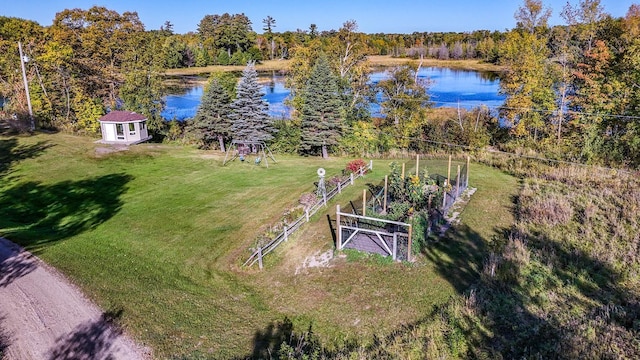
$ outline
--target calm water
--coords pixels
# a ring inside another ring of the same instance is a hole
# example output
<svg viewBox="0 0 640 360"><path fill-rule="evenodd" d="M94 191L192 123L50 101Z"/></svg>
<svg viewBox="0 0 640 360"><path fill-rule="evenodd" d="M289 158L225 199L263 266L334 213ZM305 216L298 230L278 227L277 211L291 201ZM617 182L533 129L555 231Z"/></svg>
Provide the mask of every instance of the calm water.
<svg viewBox="0 0 640 360"><path fill-rule="evenodd" d="M505 97L499 94L499 79L494 74L463 70L455 70L443 68L422 68L418 75L421 78L430 80L429 92L432 101L436 107L460 107L468 109L482 105L492 108L503 104ZM166 105L162 115L167 120L175 119L182 120L195 117L203 92L203 87L199 85L187 89L183 92L169 95L165 98ZM289 94L289 90L284 85L284 78L280 76L266 76L260 79L264 80L263 90L265 94L264 98L269 104L269 111L271 116L279 118L288 117L289 109L284 105L284 101ZM379 71L371 74L371 82L376 83L387 76L386 72ZM379 107L373 103L370 110L374 116L379 114Z"/></svg>

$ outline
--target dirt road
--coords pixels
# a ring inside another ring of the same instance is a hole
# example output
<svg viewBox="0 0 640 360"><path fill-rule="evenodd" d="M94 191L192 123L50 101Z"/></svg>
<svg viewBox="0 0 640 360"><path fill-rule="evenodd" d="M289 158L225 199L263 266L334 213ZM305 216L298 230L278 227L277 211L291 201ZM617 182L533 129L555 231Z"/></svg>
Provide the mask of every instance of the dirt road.
<svg viewBox="0 0 640 360"><path fill-rule="evenodd" d="M5 360L36 359L54 360L71 359L148 359L152 357L149 350L137 345L122 333L116 325L122 311L104 312L85 298L81 292L58 272L16 245L0 237L0 331L0 349L4 349Z"/></svg>

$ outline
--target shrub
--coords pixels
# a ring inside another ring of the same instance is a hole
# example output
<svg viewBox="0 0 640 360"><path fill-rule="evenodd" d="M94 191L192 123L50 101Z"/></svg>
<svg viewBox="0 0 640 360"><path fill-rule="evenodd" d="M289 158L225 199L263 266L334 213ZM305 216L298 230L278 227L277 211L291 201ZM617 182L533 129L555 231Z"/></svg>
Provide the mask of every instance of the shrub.
<svg viewBox="0 0 640 360"><path fill-rule="evenodd" d="M355 159L347 163L346 170L345 168L346 173L357 173L361 170L359 169L365 168L365 174L369 170L367 166L367 165L363 159Z"/></svg>

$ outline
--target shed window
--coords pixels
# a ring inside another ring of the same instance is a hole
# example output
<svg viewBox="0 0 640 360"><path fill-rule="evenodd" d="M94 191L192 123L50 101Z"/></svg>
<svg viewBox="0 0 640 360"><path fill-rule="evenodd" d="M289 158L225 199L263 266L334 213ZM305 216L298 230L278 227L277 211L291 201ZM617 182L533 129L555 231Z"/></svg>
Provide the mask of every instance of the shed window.
<svg viewBox="0 0 640 360"><path fill-rule="evenodd" d="M128 124L129 128L129 135L134 135L136 134L135 123L130 123Z"/></svg>
<svg viewBox="0 0 640 360"><path fill-rule="evenodd" d="M116 129L117 139L123 140L125 139L124 134L124 129L123 124L116 124Z"/></svg>
<svg viewBox="0 0 640 360"><path fill-rule="evenodd" d="M143 121L139 123L140 130L144 130L146 126L146 121Z"/></svg>

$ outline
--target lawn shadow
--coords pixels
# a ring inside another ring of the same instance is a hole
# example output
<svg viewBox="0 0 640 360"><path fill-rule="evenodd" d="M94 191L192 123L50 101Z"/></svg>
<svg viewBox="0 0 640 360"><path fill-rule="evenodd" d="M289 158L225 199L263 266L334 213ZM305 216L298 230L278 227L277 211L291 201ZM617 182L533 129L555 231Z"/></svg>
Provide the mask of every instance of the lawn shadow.
<svg viewBox="0 0 640 360"><path fill-rule="evenodd" d="M249 359L265 359L272 358L278 354L283 343L288 343L294 334L293 331L294 327L292 322L287 316L281 321L269 323L264 330L257 330L254 335L253 341L254 345L253 351Z"/></svg>
<svg viewBox="0 0 640 360"><path fill-rule="evenodd" d="M45 141L41 141L31 145L20 145L17 138L10 138L6 139L0 139L0 178L6 177L11 171L11 169L15 163L27 159L34 158L41 155L44 151L53 146L53 145Z"/></svg>
<svg viewBox="0 0 640 360"><path fill-rule="evenodd" d="M463 293L468 290L470 286L478 281L482 267L483 261L487 254L487 241L479 234L466 225L458 225L449 228L444 236L437 240L428 241L426 245L421 251L429 263L433 264L442 277L448 281L459 293Z"/></svg>
<svg viewBox="0 0 640 360"><path fill-rule="evenodd" d="M117 322L122 317L123 310L104 312L99 320L86 322L78 326L69 333L57 339L56 343L50 352L49 360L54 360L109 359L115 359L112 354L114 341L123 333Z"/></svg>
<svg viewBox="0 0 640 360"><path fill-rule="evenodd" d="M640 329L640 299L621 285L622 274L615 270L609 265L575 248L568 248L539 234L528 237L525 243L509 238L506 244L507 250L501 255L495 274L485 268L479 281L473 287L473 291L465 295L467 303L471 302L470 310L456 313L457 318L462 314L464 324L481 324L486 328L483 332L465 325L461 327L466 340L476 352L467 355L474 357L493 357L497 354L502 358L640 358L640 343L636 340ZM565 286L576 290L564 291Z"/></svg>
<svg viewBox="0 0 640 360"><path fill-rule="evenodd" d="M0 237L0 287L5 287L12 283L15 280L30 273L36 269L38 265L36 260L30 253L26 252L20 247Z"/></svg>
<svg viewBox="0 0 640 360"><path fill-rule="evenodd" d="M69 180L53 184L44 184L36 182L30 182L20 183L5 189L0 194L0 231L2 235L20 244L32 252L36 252L49 243L67 238L96 227L116 214L123 204L120 198L127 190L127 184L134 178L126 174L111 174L93 178L75 181Z"/></svg>

